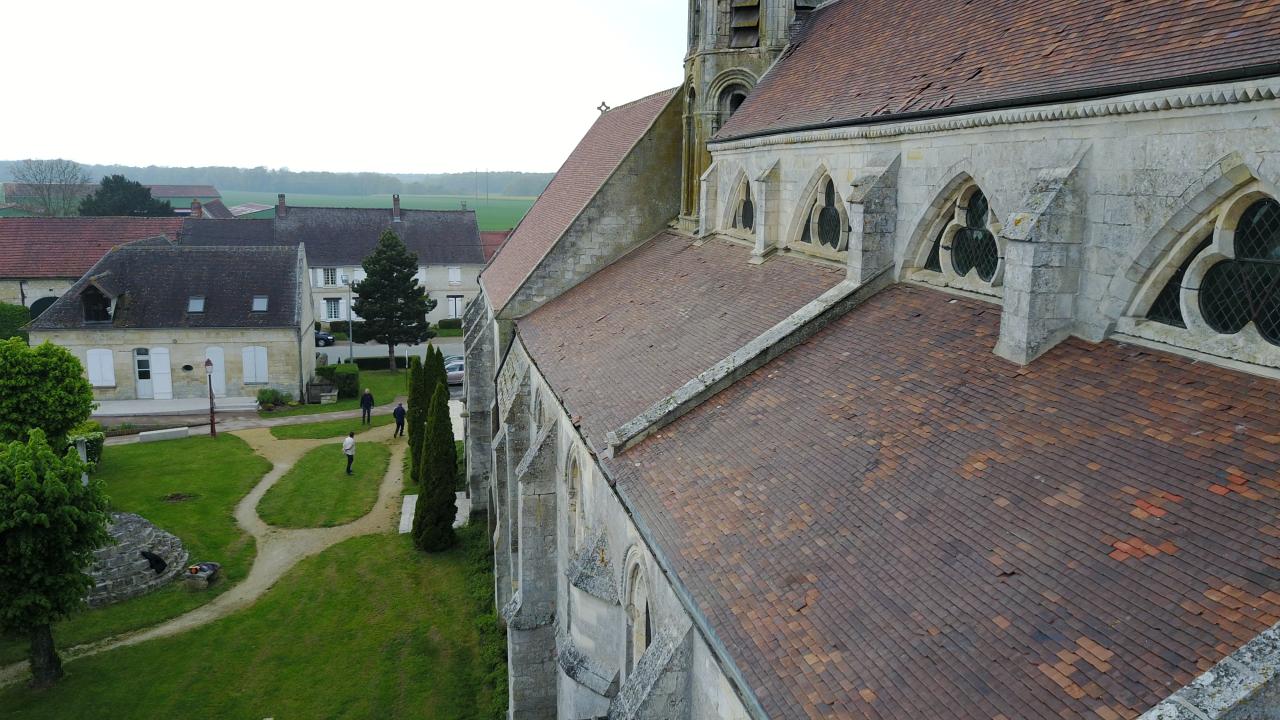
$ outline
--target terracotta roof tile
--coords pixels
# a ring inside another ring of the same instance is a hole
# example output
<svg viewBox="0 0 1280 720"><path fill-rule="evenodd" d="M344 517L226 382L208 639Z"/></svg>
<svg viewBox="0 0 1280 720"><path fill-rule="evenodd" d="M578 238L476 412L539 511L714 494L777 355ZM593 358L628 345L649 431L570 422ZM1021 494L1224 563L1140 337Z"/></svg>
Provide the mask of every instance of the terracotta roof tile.
<svg viewBox="0 0 1280 720"><path fill-rule="evenodd" d="M0 278L78 278L90 268L112 247L144 238L163 236L175 241L184 221L180 218L76 217L72 218L0 218Z"/></svg>
<svg viewBox="0 0 1280 720"><path fill-rule="evenodd" d="M844 0L815 12L784 58L769 72L718 135L724 139L815 125L880 121L908 114L946 114L994 103L1014 104L1038 97L1071 94L1115 94L1117 88L1155 85L1188 85L1187 76L1241 76L1247 69L1280 63L1280 0L985 0L981 2L950 0Z"/></svg>
<svg viewBox="0 0 1280 720"><path fill-rule="evenodd" d="M842 280L844 272L801 260L777 256L765 266L749 265L750 248L711 238L698 247L686 236L665 232L517 322L519 335L571 415L582 415L582 429L598 448L607 434Z"/></svg>
<svg viewBox="0 0 1280 720"><path fill-rule="evenodd" d="M1025 368L992 355L999 328L998 307L925 289L899 285L884 292L607 465L772 717L965 718L1136 717L1280 618L1280 383L1113 341L1094 344L1070 338ZM544 372L557 373L560 359L541 350ZM623 292L612 299L616 305L649 297ZM633 334L627 347L645 347ZM591 390L608 396L607 382Z"/></svg>
<svg viewBox="0 0 1280 720"><path fill-rule="evenodd" d="M548 186L514 230L501 250L481 275L481 282L495 311L500 311L519 288L522 282L568 228L628 153L642 137L674 95L672 88L615 108L600 116L559 170Z"/></svg>

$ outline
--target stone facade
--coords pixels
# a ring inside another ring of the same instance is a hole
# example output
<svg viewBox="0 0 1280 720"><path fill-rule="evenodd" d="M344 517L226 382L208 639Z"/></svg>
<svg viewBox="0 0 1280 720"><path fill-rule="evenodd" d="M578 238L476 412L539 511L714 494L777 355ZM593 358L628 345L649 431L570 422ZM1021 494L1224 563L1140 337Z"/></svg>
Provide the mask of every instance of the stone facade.
<svg viewBox="0 0 1280 720"><path fill-rule="evenodd" d="M179 538L160 529L142 517L132 513L112 513L108 531L111 539L108 544L94 552L94 560L88 573L94 584L85 600L90 607L101 607L148 593L172 581L186 570L188 554ZM156 573L146 558L141 555L141 551L147 551L161 558L168 566L160 573Z"/></svg>
<svg viewBox="0 0 1280 720"><path fill-rule="evenodd" d="M73 284L77 278L35 278L31 279L6 279L0 280L0 302L12 304L20 304L30 308L39 304L43 307L55 300Z"/></svg>
<svg viewBox="0 0 1280 720"><path fill-rule="evenodd" d="M427 314L427 320L433 324L452 317L461 318L466 307L479 293L478 277L483 265L461 264L452 267L457 268L456 280L450 281L450 266L420 266L417 275L418 284L425 288L430 298L436 302L435 308ZM334 330L345 331L345 322L349 317L356 322L362 319L350 311L350 304L360 296L354 293L349 296L347 286L341 283L343 277L357 283L365 278L363 267L354 266L311 266L309 270L311 285L310 300L314 317L320 322L333 323ZM329 313L330 301L337 301L337 316L332 318ZM326 270L330 270L335 284L325 284ZM451 309L455 305L459 314L451 314ZM450 297L459 298L451 304Z"/></svg>

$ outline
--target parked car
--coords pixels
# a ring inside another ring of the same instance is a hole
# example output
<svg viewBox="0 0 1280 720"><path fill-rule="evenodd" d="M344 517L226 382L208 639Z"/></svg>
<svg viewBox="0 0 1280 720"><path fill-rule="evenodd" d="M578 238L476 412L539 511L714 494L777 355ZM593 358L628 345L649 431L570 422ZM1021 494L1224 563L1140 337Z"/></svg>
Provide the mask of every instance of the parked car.
<svg viewBox="0 0 1280 720"><path fill-rule="evenodd" d="M447 375L447 381L449 385L459 385L463 383L464 369L464 363L462 359L458 359L450 362L446 362L445 367Z"/></svg>
<svg viewBox="0 0 1280 720"><path fill-rule="evenodd" d="M452 355L444 357L444 363L447 365L454 362L463 362L465 356L459 355Z"/></svg>
<svg viewBox="0 0 1280 720"><path fill-rule="evenodd" d="M315 345L318 347L323 347L335 345L335 340L334 336L327 332L321 331L315 331Z"/></svg>

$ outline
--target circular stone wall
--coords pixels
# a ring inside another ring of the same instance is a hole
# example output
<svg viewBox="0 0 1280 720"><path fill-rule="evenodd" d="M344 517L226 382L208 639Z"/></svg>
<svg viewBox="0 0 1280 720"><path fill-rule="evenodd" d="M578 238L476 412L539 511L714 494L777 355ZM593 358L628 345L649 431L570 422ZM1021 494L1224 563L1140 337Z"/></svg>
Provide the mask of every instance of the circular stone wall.
<svg viewBox="0 0 1280 720"><path fill-rule="evenodd" d="M89 573L95 583L86 598L89 607L100 607L148 593L171 581L185 570L188 554L178 537L158 528L141 516L129 513L112 513L108 531L113 541L96 551ZM148 559L142 555L143 551L155 554L168 565L161 573L157 574Z"/></svg>

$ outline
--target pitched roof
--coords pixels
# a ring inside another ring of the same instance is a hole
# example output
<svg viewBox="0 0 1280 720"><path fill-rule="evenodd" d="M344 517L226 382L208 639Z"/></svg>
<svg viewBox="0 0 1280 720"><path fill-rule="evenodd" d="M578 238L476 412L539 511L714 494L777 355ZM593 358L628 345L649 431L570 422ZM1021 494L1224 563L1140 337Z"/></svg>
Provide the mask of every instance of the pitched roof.
<svg viewBox="0 0 1280 720"><path fill-rule="evenodd" d="M1025 104L1061 96L1118 94L1165 85L1187 85L1216 76L1241 76L1268 64L1273 75L1280 60L1280 0L1221 0L1214 2L1176 0L985 0L979 3L950 0L844 0L815 11L789 51L764 78L716 137L726 139L816 125L882 121L903 116L958 113L996 104Z"/></svg>
<svg viewBox="0 0 1280 720"><path fill-rule="evenodd" d="M201 204L204 217L211 219L233 219L235 216L227 206L223 202L221 199L215 199Z"/></svg>
<svg viewBox="0 0 1280 720"><path fill-rule="evenodd" d="M657 118L677 90L672 88L621 106L602 114L588 131L479 278L495 311L505 306L527 276L559 239Z"/></svg>
<svg viewBox="0 0 1280 720"><path fill-rule="evenodd" d="M271 209L275 206L272 205L259 203L243 203L229 208L232 214L237 217L244 215Z"/></svg>
<svg viewBox="0 0 1280 720"><path fill-rule="evenodd" d="M845 272L786 257L771 259L767 269L749 264L750 248L713 238L698 247L687 237L666 231L516 322L521 339L570 414L582 416L582 428L594 447L603 446L606 433L619 427L689 380L841 281Z"/></svg>
<svg viewBox="0 0 1280 720"><path fill-rule="evenodd" d="M1025 368L992 356L1001 318L997 306L903 285L880 293L806 342L730 387L665 429L607 464L771 717L1134 718L1280 618L1280 383L1113 341L1094 344L1070 338Z"/></svg>
<svg viewBox="0 0 1280 720"><path fill-rule="evenodd" d="M76 278L83 274L112 247L139 239L162 235L176 240L183 218L78 217L62 218L12 217L0 219L0 278Z"/></svg>
<svg viewBox="0 0 1280 720"><path fill-rule="evenodd" d="M402 210L400 222L393 222L390 209L294 207L290 206L285 217L260 220L238 220L234 223L211 223L194 221L184 227L180 240L185 245L272 245L293 246L305 242L309 265L359 265L372 251L384 230L395 231L423 265L468 264L484 264L484 257L474 211Z"/></svg>
<svg viewBox="0 0 1280 720"><path fill-rule="evenodd" d="M482 248L486 262L490 260L496 254L503 243L511 233L511 229L502 231L484 231L480 232Z"/></svg>
<svg viewBox="0 0 1280 720"><path fill-rule="evenodd" d="M188 247L171 245L167 242L144 241L112 250L31 324L36 330L103 328L230 328L289 327L297 324L299 309L299 250L294 247ZM91 283L116 300L116 308L110 324L84 322L79 294ZM187 313L190 296L204 296L204 312ZM268 309L264 312L252 312L253 296L268 296Z"/></svg>

